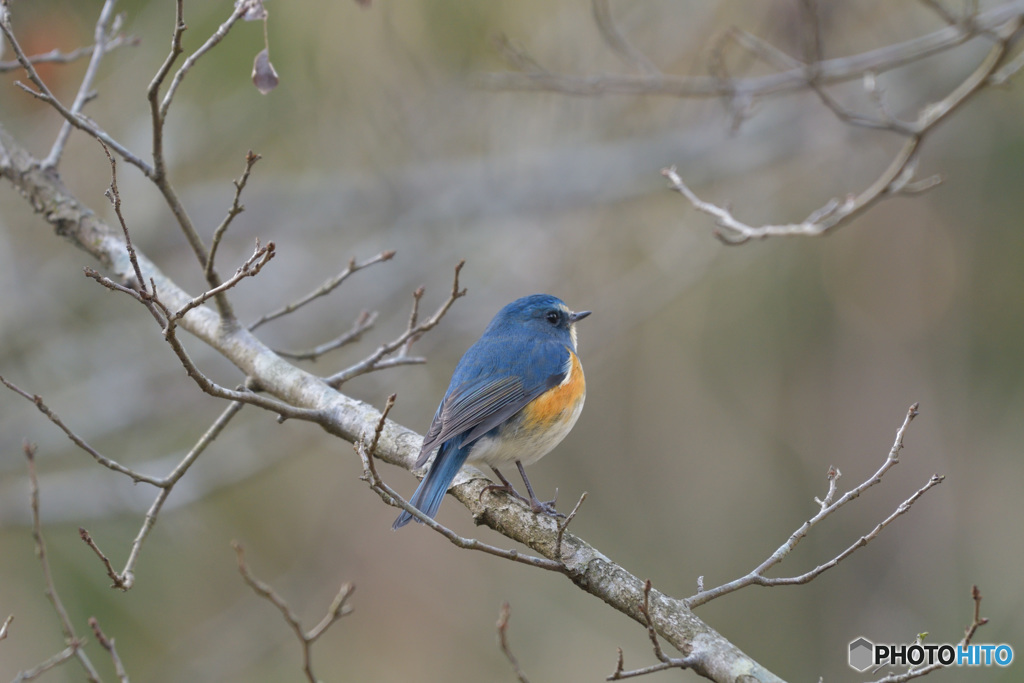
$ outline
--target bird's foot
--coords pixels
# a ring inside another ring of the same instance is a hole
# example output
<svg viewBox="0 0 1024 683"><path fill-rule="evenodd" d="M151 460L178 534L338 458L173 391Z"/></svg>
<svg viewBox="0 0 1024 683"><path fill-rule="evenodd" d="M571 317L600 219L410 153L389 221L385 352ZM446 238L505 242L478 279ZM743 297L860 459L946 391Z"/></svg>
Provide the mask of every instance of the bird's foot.
<svg viewBox="0 0 1024 683"><path fill-rule="evenodd" d="M554 499L545 502L534 498L528 498L522 495L509 484L492 484L482 488L478 497L478 501L482 500L483 493L492 492L503 492L521 502L528 507L536 514L542 514L553 517L562 518L567 516L556 510L555 506L557 499L557 491Z"/></svg>
<svg viewBox="0 0 1024 683"><path fill-rule="evenodd" d="M535 514L544 514L548 516L566 519L566 515L557 511L555 507L557 500L558 491L556 488L555 496L552 500L544 502L537 500L535 497L529 501L524 500L524 502L528 502L531 509Z"/></svg>
<svg viewBox="0 0 1024 683"><path fill-rule="evenodd" d="M520 501L532 507L531 501L517 492L510 484L506 483L505 484L495 485L494 484L488 485L482 488L478 497L478 502L482 500L482 497L485 493L493 491L499 492L503 492Z"/></svg>

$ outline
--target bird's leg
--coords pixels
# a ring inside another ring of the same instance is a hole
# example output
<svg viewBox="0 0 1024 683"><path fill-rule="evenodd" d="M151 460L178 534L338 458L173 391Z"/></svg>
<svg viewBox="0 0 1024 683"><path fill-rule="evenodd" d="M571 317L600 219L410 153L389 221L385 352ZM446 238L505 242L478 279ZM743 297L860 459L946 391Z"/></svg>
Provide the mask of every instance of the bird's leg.
<svg viewBox="0 0 1024 683"><path fill-rule="evenodd" d="M565 515L556 511L555 506L557 499L557 490L556 488L555 496L552 500L545 502L540 501L536 498L521 462L517 460L516 463L530 497L529 503L532 511L537 514L544 514L555 517L565 518Z"/></svg>
<svg viewBox="0 0 1024 683"><path fill-rule="evenodd" d="M527 505L536 514L545 514L549 516L565 518L565 515L556 511L555 506L557 495L556 489L556 499L546 502L539 501L534 493L520 461L515 461L529 494L529 499L523 496L515 490L511 483L496 467L490 467L503 484L485 486L480 493L480 499L485 492L492 491L500 491L508 494Z"/></svg>
<svg viewBox="0 0 1024 683"><path fill-rule="evenodd" d="M515 490L511 483L498 469L492 466L492 470L502 483L501 485L489 485L484 487L481 491L478 500L480 500L485 492L494 491L504 492L519 500L525 504L531 504L530 500L524 497Z"/></svg>

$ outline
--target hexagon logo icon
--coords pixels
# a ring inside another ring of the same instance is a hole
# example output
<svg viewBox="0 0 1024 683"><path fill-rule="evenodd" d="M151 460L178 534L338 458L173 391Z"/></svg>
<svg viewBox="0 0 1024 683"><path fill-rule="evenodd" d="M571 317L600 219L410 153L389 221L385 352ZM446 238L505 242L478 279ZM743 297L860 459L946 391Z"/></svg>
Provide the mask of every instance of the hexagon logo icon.
<svg viewBox="0 0 1024 683"><path fill-rule="evenodd" d="M862 673L872 666L873 662L872 654L874 649L874 645L864 637L860 637L849 643L849 666Z"/></svg>

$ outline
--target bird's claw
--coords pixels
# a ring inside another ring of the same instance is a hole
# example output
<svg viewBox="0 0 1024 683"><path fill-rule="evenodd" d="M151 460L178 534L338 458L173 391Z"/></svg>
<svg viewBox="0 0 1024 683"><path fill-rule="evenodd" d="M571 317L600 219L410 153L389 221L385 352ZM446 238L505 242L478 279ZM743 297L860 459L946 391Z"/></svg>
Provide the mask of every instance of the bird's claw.
<svg viewBox="0 0 1024 683"><path fill-rule="evenodd" d="M557 490L556 488L555 498L549 501L540 501L535 498L531 499L523 496L511 486L502 484L501 485L491 484L482 488L478 497L478 502L480 502L484 493L493 491L506 493L512 497L526 505L533 513L546 515L551 517L562 518L566 518L566 515L557 511L555 507L557 500Z"/></svg>

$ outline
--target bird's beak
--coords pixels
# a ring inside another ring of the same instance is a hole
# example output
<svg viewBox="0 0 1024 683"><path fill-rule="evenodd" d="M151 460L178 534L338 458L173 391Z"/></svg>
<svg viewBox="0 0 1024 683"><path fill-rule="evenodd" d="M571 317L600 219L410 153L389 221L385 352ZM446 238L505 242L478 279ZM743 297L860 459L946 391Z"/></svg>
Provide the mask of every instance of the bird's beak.
<svg viewBox="0 0 1024 683"><path fill-rule="evenodd" d="M574 323L590 315L593 311L583 311L579 312L574 312L570 313L569 318L569 323Z"/></svg>

